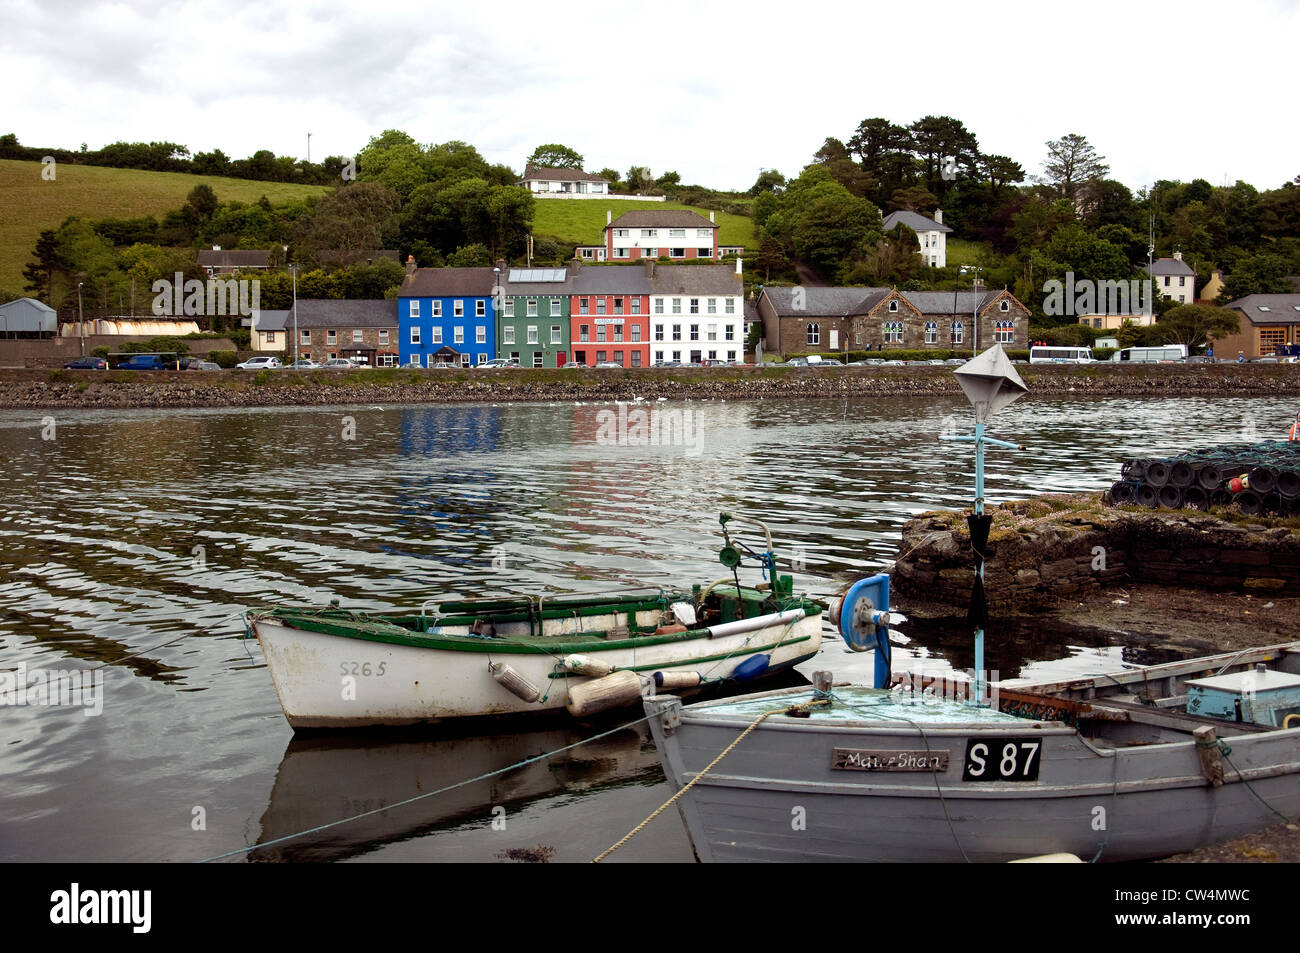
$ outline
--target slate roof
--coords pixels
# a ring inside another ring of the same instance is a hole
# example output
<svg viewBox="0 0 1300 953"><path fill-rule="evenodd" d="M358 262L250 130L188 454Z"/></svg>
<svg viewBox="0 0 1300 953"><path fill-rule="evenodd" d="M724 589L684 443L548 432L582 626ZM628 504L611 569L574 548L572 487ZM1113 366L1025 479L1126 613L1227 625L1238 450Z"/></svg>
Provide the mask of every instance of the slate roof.
<svg viewBox="0 0 1300 953"><path fill-rule="evenodd" d="M479 267L461 268L446 267L442 268L417 268L414 274L404 279L399 292L399 297L488 297L492 295L496 277L492 267Z"/></svg>
<svg viewBox="0 0 1300 953"><path fill-rule="evenodd" d="M344 300L336 299L301 299L297 301L297 324L300 329L311 328L343 329L360 328L397 328L399 324L397 301L381 299ZM292 324L293 318L290 310L288 320Z"/></svg>
<svg viewBox="0 0 1300 953"><path fill-rule="evenodd" d="M646 275L646 267L642 264L614 265L585 266L572 276L572 294L585 295L621 294L632 295L647 295L652 293L651 283Z"/></svg>
<svg viewBox="0 0 1300 953"><path fill-rule="evenodd" d="M1300 324L1300 294L1253 294L1228 303L1225 307L1243 312L1254 325L1269 324Z"/></svg>
<svg viewBox="0 0 1300 953"><path fill-rule="evenodd" d="M873 305L892 289L886 288L854 287L803 287L805 308L795 310L793 303L795 287L770 287L764 288L763 293L779 317L829 316L865 314L870 308L864 304L869 297Z"/></svg>
<svg viewBox="0 0 1300 953"><path fill-rule="evenodd" d="M908 291L901 294L923 314L972 315L976 308L982 310L996 298L1000 296L1001 292L988 291L974 292L953 292L934 291L922 292Z"/></svg>
<svg viewBox="0 0 1300 953"><path fill-rule="evenodd" d="M1195 276L1195 270L1184 261L1173 258L1161 258L1154 261L1149 271L1152 276ZM1143 265L1143 270L1147 270L1147 266Z"/></svg>
<svg viewBox="0 0 1300 953"><path fill-rule="evenodd" d="M912 211L900 210L891 213L883 219L883 228L887 233L901 223L916 232L935 231L946 233L951 232L951 228Z"/></svg>
<svg viewBox="0 0 1300 953"><path fill-rule="evenodd" d="M658 266L650 281L651 295L742 295L743 283L741 276L736 274L734 266L729 264L703 265Z"/></svg>
<svg viewBox="0 0 1300 953"><path fill-rule="evenodd" d="M292 324L292 310L260 310L255 327L258 332L275 332L284 331L287 323ZM244 326L251 326L251 319L244 319Z"/></svg>
<svg viewBox="0 0 1300 953"><path fill-rule="evenodd" d="M597 174L584 172L578 169L571 169L535 166L528 163L521 181L539 180L544 181L589 181L608 182L609 180Z"/></svg>
<svg viewBox="0 0 1300 953"><path fill-rule="evenodd" d="M270 250L200 250L197 256L198 265L203 267L226 268L253 267L267 267Z"/></svg>
<svg viewBox="0 0 1300 953"><path fill-rule="evenodd" d="M633 210L624 212L605 228L717 228L717 224L690 210L660 209L662 210Z"/></svg>

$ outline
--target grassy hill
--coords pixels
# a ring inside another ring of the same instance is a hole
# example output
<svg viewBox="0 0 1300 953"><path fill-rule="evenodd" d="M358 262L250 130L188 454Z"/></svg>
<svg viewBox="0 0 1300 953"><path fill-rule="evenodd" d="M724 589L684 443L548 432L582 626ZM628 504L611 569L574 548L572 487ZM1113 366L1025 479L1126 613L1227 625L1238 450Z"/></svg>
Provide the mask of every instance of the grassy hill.
<svg viewBox="0 0 1300 953"><path fill-rule="evenodd" d="M56 228L68 215L80 215L88 218L157 216L181 206L189 192L198 184L209 184L220 201L255 202L264 194L273 204L328 191L326 187L194 175L185 173L153 172L59 163L54 181L42 179L42 163L16 160L0 160L0 288L21 292L24 283L21 274L43 229Z"/></svg>
<svg viewBox="0 0 1300 953"><path fill-rule="evenodd" d="M709 211L674 202L652 203L613 198L608 200L572 200L540 199L535 202L534 234L551 236L573 245L597 245L602 243L607 211L612 211L614 219L629 210L687 209L708 217ZM752 218L717 211L714 218L719 226L719 243L723 245L742 245L749 249L757 248Z"/></svg>

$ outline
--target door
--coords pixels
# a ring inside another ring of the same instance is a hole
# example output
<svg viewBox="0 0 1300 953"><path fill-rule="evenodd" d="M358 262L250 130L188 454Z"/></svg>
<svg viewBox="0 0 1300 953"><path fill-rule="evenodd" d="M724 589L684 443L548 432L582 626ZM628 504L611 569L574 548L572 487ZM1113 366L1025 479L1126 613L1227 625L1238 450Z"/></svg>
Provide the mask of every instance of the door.
<svg viewBox="0 0 1300 953"><path fill-rule="evenodd" d="M557 352L557 367L564 367L566 363L566 352Z"/></svg>
<svg viewBox="0 0 1300 953"><path fill-rule="evenodd" d="M829 332L829 348L831 351L835 351L839 349L838 338L838 329L831 329Z"/></svg>

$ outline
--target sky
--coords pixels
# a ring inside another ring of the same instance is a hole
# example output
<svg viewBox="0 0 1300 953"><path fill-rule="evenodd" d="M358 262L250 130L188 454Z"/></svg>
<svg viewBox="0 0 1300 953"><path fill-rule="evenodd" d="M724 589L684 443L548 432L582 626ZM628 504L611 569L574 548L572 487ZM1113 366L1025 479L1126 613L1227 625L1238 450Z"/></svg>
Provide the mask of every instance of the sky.
<svg viewBox="0 0 1300 953"><path fill-rule="evenodd" d="M300 158L310 156L352 155L385 129L401 129L423 144L461 139L518 171L538 143L562 142L583 154L587 170L649 166L655 175L675 169L686 184L743 191L765 167L795 176L829 135L847 141L863 118L882 117L903 125L930 114L957 117L977 136L982 151L1009 156L1040 176L1048 142L1068 133L1084 135L1111 166L1110 175L1136 190L1162 179L1276 187L1300 174L1300 127L1295 118L1294 44L1300 37L1300 3L1261 0L1073 3L930 0L924 3L716 2L633 4L420 3L284 2L167 3L46 0L6 0L0 42L7 89L0 111L0 133L14 132L23 145L94 149L113 141L169 141L242 159L260 148Z"/></svg>

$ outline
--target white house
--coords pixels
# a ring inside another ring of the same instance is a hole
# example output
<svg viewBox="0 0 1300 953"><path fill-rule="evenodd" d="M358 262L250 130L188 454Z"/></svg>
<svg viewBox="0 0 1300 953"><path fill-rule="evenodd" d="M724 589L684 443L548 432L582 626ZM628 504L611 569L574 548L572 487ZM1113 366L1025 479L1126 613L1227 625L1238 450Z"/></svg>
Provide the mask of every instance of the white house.
<svg viewBox="0 0 1300 953"><path fill-rule="evenodd" d="M673 259L719 259L718 228L712 211L707 219L692 210L636 210L625 212L615 220L608 211L605 232L606 259L611 261L666 257Z"/></svg>
<svg viewBox="0 0 1300 953"><path fill-rule="evenodd" d="M527 189L537 198L603 198L609 195L609 180L595 174L583 172L579 169L567 169L543 167L527 164L523 178L519 184Z"/></svg>
<svg viewBox="0 0 1300 953"><path fill-rule="evenodd" d="M1175 251L1172 258L1159 258L1150 266L1149 271L1155 282L1155 293L1167 299L1171 299L1181 304L1192 304L1196 302L1195 291L1196 274L1193 268L1184 262L1180 251Z"/></svg>
<svg viewBox="0 0 1300 953"><path fill-rule="evenodd" d="M920 246L920 253L928 266L939 268L946 268L946 234L953 230L942 223L942 210L936 210L934 220L911 211L900 210L891 213L883 219L883 228L886 233L892 230L898 225L902 224L914 231Z"/></svg>
<svg viewBox="0 0 1300 953"><path fill-rule="evenodd" d="M692 267L655 267L653 260L647 263L650 276L650 362L673 361L700 363L707 360L743 361L745 354L745 312L741 263L738 259L734 270L728 265L707 265Z"/></svg>

